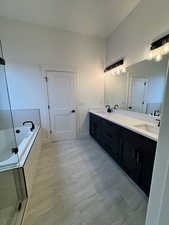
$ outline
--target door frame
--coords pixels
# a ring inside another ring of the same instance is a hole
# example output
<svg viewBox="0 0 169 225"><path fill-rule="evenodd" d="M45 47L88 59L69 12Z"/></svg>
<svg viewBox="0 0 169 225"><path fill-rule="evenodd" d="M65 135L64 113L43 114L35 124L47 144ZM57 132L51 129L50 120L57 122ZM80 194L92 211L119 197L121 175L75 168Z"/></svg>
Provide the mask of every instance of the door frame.
<svg viewBox="0 0 169 225"><path fill-rule="evenodd" d="M69 72L74 74L74 78L75 104L75 111L76 109L75 118L76 128L75 132L76 134L76 138L78 137L79 133L79 125L78 106L77 88L78 80L78 74L76 68L72 66L64 65L40 65L41 71L43 88L44 98L44 116L43 116L45 121L44 122L44 126L47 132L43 132L45 133L44 141L45 143L54 141L51 134L50 129L51 129L50 122L50 114L48 106L49 105L48 86L46 80L46 73L49 72Z"/></svg>
<svg viewBox="0 0 169 225"><path fill-rule="evenodd" d="M146 80L144 81L148 84L147 85L149 84L149 79L148 79L145 77L130 76L128 79L128 97L127 104L127 108L131 105L132 101L132 89L133 81L138 79L139 80ZM145 87L144 98L144 102L145 104L143 110L144 112L142 113L145 113L147 108L146 106L147 102L147 96L148 86Z"/></svg>

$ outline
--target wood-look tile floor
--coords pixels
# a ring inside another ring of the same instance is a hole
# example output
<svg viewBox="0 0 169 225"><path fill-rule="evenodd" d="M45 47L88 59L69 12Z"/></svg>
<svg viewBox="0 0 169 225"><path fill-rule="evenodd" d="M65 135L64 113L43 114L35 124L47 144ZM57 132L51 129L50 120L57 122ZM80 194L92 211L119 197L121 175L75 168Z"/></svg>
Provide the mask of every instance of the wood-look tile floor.
<svg viewBox="0 0 169 225"><path fill-rule="evenodd" d="M130 180L117 165L104 151L95 141L90 138L89 139L69 141L54 143L49 144L43 147L40 157L38 169L33 187L33 190L28 207L28 211L24 225L144 225L146 212L147 199L143 193Z"/></svg>

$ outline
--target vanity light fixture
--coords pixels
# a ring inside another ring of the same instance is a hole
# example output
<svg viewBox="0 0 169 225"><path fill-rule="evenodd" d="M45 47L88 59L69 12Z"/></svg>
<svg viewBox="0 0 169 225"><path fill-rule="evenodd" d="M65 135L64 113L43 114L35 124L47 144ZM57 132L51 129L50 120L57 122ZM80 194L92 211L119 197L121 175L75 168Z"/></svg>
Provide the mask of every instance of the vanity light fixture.
<svg viewBox="0 0 169 225"><path fill-rule="evenodd" d="M165 36L156 41L154 41L151 45L150 51L149 54L148 59L151 60L155 59L157 62L161 60L164 54L165 55L169 53L169 34Z"/></svg>
<svg viewBox="0 0 169 225"><path fill-rule="evenodd" d="M107 73L107 72L111 72L113 76L114 75L119 75L121 73L125 73L126 71L126 67L124 61L124 59L122 59L105 68L104 72Z"/></svg>

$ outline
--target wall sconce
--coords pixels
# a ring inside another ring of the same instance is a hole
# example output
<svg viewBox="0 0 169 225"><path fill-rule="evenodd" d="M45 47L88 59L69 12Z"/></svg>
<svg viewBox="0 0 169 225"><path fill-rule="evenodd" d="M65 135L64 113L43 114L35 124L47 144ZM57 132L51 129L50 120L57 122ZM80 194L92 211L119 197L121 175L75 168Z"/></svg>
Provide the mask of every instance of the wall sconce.
<svg viewBox="0 0 169 225"><path fill-rule="evenodd" d="M169 53L169 35L167 35L158 40L152 43L151 46L149 54L148 59L151 60L155 59L157 62L161 60L162 60L163 55L165 55Z"/></svg>
<svg viewBox="0 0 169 225"><path fill-rule="evenodd" d="M109 66L105 68L104 72L106 73L111 72L113 76L114 75L119 75L121 73L125 73L126 71L126 67L124 61L124 59L122 59Z"/></svg>

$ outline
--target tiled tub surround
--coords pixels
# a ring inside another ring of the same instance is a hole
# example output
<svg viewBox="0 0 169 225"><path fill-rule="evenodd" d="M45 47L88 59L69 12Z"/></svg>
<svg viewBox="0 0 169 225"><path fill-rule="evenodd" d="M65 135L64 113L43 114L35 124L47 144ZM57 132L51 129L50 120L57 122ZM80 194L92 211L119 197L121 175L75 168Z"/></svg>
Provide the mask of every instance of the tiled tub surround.
<svg viewBox="0 0 169 225"><path fill-rule="evenodd" d="M114 112L110 113L105 112L107 111L94 109L92 110L89 111L89 112L105 119L123 127L135 132L146 137L151 139L152 140L156 141L158 140L159 128L157 125L157 123L154 117L141 113L134 112L122 110L118 110ZM142 128L142 124L143 126L147 125L151 127L152 127L153 132L148 131Z"/></svg>

